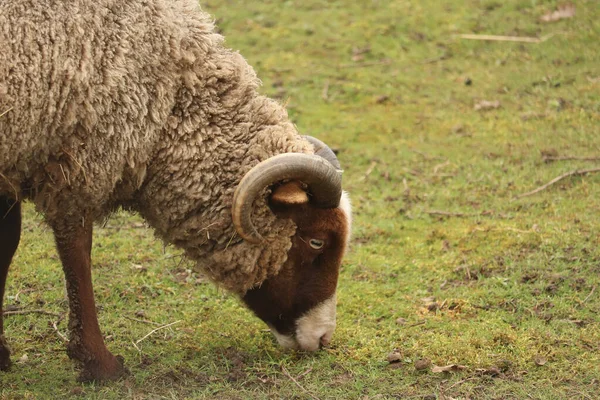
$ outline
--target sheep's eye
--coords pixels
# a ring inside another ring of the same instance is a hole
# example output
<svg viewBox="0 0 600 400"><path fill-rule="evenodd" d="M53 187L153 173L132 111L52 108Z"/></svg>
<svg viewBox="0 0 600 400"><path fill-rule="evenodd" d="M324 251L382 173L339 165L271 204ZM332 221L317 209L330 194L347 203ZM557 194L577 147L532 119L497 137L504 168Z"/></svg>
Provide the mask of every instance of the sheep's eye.
<svg viewBox="0 0 600 400"><path fill-rule="evenodd" d="M323 240L315 239L310 239L309 244L313 249L317 250L321 249L324 245L324 241Z"/></svg>

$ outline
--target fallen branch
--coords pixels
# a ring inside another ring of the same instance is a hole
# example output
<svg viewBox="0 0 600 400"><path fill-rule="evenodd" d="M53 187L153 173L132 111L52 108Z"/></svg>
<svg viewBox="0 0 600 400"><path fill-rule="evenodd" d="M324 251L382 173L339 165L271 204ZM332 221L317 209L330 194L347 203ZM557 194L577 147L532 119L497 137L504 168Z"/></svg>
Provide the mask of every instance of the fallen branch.
<svg viewBox="0 0 600 400"><path fill-rule="evenodd" d="M540 38L534 37L508 36L498 35L489 35L467 34L460 34L459 37L463 39L475 40L492 41L515 42L538 43L544 42L554 35L551 34L544 36Z"/></svg>
<svg viewBox="0 0 600 400"><path fill-rule="evenodd" d="M426 322L427 321L423 320L412 324L406 325L406 328L416 327L417 326L425 324Z"/></svg>
<svg viewBox="0 0 600 400"><path fill-rule="evenodd" d="M565 178L573 176L587 175L587 174L596 172L600 172L600 168L590 168L592 169L575 170L564 174L555 178L549 182L529 192L516 196L515 199L518 199L532 195L542 191L554 184Z"/></svg>
<svg viewBox="0 0 600 400"><path fill-rule="evenodd" d="M310 397L314 400L320 400L319 398L314 395L309 391L302 386L297 380L292 377L283 364L281 364L281 368L283 373L297 386L303 391Z"/></svg>
<svg viewBox="0 0 600 400"><path fill-rule="evenodd" d="M600 161L600 156L585 157L575 156L564 156L560 157L544 156L543 159L544 162L563 161L570 160L591 161Z"/></svg>
<svg viewBox="0 0 600 400"><path fill-rule="evenodd" d="M4 311L3 314L5 316L17 315L36 314L41 314L48 315L56 317L60 317L61 315L59 314L40 309L36 309L34 310L22 310L8 311Z"/></svg>
<svg viewBox="0 0 600 400"><path fill-rule="evenodd" d="M180 320L173 322L159 327L151 331L143 337L134 343L137 349L137 344L144 340L156 332L160 330L171 326L180 322L182 321Z"/></svg>
<svg viewBox="0 0 600 400"><path fill-rule="evenodd" d="M58 325L64 318L66 314L67 313L62 313L57 320L52 322L52 326L54 330L57 334L63 341L63 342L67 342L69 341L67 337L58 329Z"/></svg>

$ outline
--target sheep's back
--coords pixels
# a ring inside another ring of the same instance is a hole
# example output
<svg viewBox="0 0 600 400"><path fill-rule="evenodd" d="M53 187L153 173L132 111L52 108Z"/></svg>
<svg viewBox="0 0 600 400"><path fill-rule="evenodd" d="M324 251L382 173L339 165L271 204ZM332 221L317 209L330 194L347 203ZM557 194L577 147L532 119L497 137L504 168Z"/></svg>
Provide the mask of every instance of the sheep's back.
<svg viewBox="0 0 600 400"><path fill-rule="evenodd" d="M101 203L110 196L117 183L143 170L147 161L173 106L182 61L194 56L185 50L190 36L197 38L206 32L207 40L220 41L220 36L212 33L212 24L206 15L198 11L194 1L169 1L125 2L118 0L93 0L61 1L28 0L0 3L0 114L4 113L0 120L0 193L24 190L20 195L51 198L50 192L78 191L77 198L84 203Z"/></svg>

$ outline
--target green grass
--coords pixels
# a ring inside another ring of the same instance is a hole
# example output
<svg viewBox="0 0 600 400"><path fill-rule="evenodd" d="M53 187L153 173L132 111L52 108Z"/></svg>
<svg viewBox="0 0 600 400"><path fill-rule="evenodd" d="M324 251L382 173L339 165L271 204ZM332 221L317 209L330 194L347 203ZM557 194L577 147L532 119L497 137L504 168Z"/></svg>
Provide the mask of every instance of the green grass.
<svg viewBox="0 0 600 400"><path fill-rule="evenodd" d="M241 50L264 81L263 92L288 102L290 114L301 131L318 137L340 150L346 189L350 191L356 211L353 246L344 263L339 284L338 327L331 348L312 356L280 350L263 325L232 296L201 280L173 247L164 247L135 215L119 214L94 232L94 282L101 324L110 349L124 356L132 375L118 382L98 386L75 383L76 372L51 324L57 317L35 314L6 317L6 332L16 363L9 373L0 374L0 398L178 399L189 398L242 399L265 398L374 399L378 398L465 399L594 399L600 391L600 288L600 173L568 178L531 197L515 198L570 170L599 167L600 161L564 161L545 163L542 155L600 156L600 4L595 0L578 0L575 18L541 24L538 18L563 3L543 0L474 1L272 1L252 2L207 0L202 6L216 17L229 46ZM67 310L62 273L49 231L31 208L27 208L23 240L9 277L7 305L61 314ZM461 33L551 37L543 43L484 42L459 39ZM435 365L461 364L468 368L448 374L414 370L414 361L427 358ZM473 109L480 100L500 101L500 108L487 111ZM177 321L172 325L133 345L157 326ZM402 362L389 364L386 357L396 349ZM431 210L463 215L435 215ZM57 328L67 331L64 319Z"/></svg>

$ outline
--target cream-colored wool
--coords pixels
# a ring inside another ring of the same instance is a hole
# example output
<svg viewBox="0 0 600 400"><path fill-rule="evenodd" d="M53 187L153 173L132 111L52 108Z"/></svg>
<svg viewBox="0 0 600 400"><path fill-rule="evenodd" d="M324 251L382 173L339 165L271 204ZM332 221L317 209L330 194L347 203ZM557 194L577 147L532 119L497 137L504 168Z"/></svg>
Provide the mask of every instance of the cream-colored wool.
<svg viewBox="0 0 600 400"><path fill-rule="evenodd" d="M241 55L223 46L223 37L215 32L210 16L200 10L196 0L25 0L0 2L0 115L0 151L0 195L31 199L50 225L65 227L87 219L99 220L120 206L139 211L163 240L181 247L217 283L240 294L278 271L284 261L296 226L287 220L277 220L267 207L265 197L256 201L254 219L258 231L269 239L265 245L252 245L237 237L231 221L231 203L234 190L245 173L262 160L283 152L313 153L312 145L301 139L282 106L256 92L259 84L254 72Z"/></svg>

